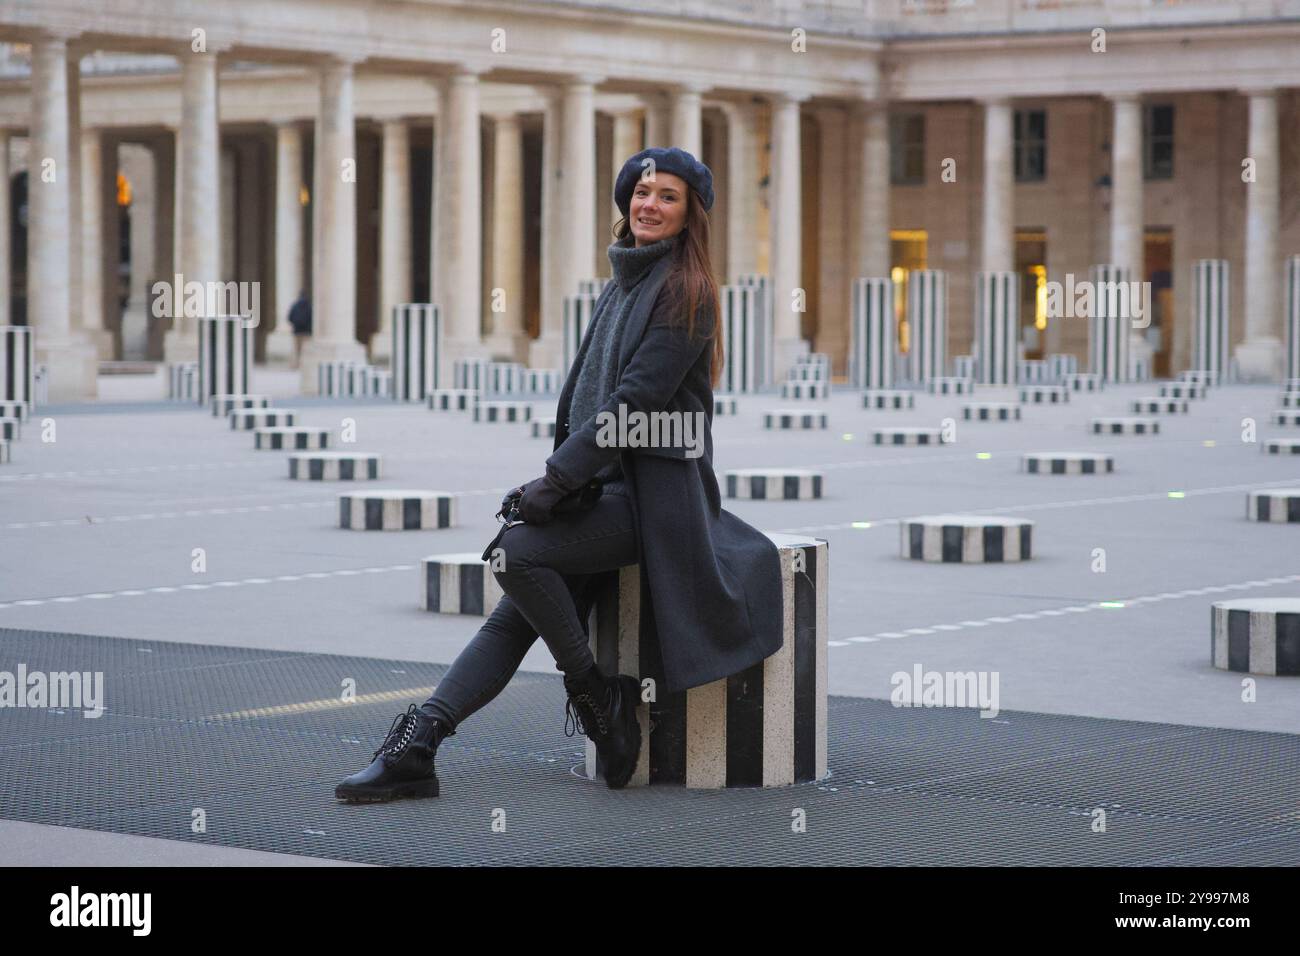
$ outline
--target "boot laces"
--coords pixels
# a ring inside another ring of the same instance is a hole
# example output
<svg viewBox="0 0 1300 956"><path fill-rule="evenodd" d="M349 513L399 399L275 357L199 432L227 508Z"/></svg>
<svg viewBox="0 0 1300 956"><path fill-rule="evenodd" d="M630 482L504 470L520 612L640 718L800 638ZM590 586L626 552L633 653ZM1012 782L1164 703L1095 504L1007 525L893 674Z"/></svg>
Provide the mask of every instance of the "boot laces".
<svg viewBox="0 0 1300 956"><path fill-rule="evenodd" d="M405 713L396 715L384 742L373 756L377 757L381 755L395 756L403 752L409 743L417 725L416 706L412 704Z"/></svg>
<svg viewBox="0 0 1300 956"><path fill-rule="evenodd" d="M565 732L567 737L571 737L575 734L570 729L570 721L578 732L586 736L592 736L589 729L594 722L602 738L609 733L609 726L604 710L589 693L583 692L569 698L566 704L566 715Z"/></svg>

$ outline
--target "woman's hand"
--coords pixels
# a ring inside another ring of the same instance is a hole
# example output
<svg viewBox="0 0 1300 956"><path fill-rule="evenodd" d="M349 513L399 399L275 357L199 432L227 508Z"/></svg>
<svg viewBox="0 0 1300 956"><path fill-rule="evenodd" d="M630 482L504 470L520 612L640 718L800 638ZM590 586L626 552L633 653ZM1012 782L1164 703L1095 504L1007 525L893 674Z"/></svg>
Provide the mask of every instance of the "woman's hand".
<svg viewBox="0 0 1300 956"><path fill-rule="evenodd" d="M531 481L523 486L523 492L518 504L518 512L525 522L531 524L545 524L553 519L552 509L568 492L548 474Z"/></svg>

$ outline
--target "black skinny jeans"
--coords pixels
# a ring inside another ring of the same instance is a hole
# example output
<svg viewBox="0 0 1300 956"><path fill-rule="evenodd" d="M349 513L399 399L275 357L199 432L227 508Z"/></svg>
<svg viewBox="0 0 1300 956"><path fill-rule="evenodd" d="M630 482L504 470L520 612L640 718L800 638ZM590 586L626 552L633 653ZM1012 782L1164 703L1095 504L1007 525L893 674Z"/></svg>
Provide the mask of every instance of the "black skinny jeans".
<svg viewBox="0 0 1300 956"><path fill-rule="evenodd" d="M509 682L537 637L543 638L560 671L575 677L595 664L584 625L594 597L589 586L594 573L637 563L638 551L631 505L625 493L605 492L589 511L557 517L545 525L520 524L507 529L497 546L504 550L504 569L494 573L505 594L469 644L460 653L420 710L454 727L496 697Z"/></svg>

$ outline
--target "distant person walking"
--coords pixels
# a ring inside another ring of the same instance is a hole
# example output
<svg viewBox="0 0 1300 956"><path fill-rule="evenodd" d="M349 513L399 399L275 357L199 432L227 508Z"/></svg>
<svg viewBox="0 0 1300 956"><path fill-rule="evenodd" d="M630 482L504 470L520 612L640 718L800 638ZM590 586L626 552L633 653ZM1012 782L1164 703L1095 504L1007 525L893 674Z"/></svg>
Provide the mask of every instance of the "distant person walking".
<svg viewBox="0 0 1300 956"><path fill-rule="evenodd" d="M288 321L293 330L294 340L294 347L293 368L297 369L300 364L300 358L304 340L312 334L312 314L310 301L305 290L301 290L289 310Z"/></svg>

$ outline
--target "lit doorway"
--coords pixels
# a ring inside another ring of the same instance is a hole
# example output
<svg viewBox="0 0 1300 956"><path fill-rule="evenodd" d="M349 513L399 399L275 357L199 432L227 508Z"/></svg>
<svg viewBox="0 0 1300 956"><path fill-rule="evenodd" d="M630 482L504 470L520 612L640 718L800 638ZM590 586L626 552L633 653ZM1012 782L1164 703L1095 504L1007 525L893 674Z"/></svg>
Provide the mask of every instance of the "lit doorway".
<svg viewBox="0 0 1300 956"><path fill-rule="evenodd" d="M1024 345L1024 358L1029 359L1043 359L1046 349L1047 311L1046 307L1047 259L1046 230L1036 229L1017 230L1015 234L1015 269L1019 277L1019 342Z"/></svg>
<svg viewBox="0 0 1300 956"><path fill-rule="evenodd" d="M894 305L900 355L909 352L910 336L906 312L908 278L912 270L927 269L928 233L924 230L891 230L891 278L893 282Z"/></svg>

